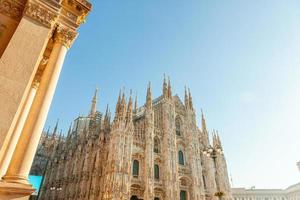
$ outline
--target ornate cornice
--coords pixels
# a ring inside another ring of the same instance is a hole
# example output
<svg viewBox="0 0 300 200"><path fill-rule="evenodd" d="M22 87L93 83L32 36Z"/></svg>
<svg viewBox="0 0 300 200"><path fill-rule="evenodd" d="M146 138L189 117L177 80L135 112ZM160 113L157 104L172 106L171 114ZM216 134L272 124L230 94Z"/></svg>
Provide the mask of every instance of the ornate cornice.
<svg viewBox="0 0 300 200"><path fill-rule="evenodd" d="M64 15L66 20L69 21L75 25L76 27L85 22L87 16L91 9L92 5L86 0L62 0L62 5L63 9L62 10L62 14Z"/></svg>
<svg viewBox="0 0 300 200"><path fill-rule="evenodd" d="M67 27L62 26L58 26L56 29L55 36L55 38L54 38L56 42L59 42L66 46L68 48L70 48L77 36L78 35L76 31L71 29Z"/></svg>
<svg viewBox="0 0 300 200"><path fill-rule="evenodd" d="M20 2L15 0L0 0L0 13L1 13L17 21L19 21L21 19L23 10L25 5Z"/></svg>
<svg viewBox="0 0 300 200"><path fill-rule="evenodd" d="M58 16L58 14L54 12L53 12L46 8L41 5L37 4L38 3L28 1L25 7L24 11L24 15L25 15L41 23L47 27L49 27L49 28L53 26Z"/></svg>

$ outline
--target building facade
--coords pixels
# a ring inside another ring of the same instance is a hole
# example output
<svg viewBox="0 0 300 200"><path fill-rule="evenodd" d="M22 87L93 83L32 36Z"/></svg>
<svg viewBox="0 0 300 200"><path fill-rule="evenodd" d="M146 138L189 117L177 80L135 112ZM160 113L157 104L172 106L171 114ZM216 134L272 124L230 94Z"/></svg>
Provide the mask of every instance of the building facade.
<svg viewBox="0 0 300 200"><path fill-rule="evenodd" d="M91 4L85 0L0 0L0 106L0 194L0 199L28 199L28 197L34 190L28 182L28 176L50 106L65 58L66 54L77 36L77 29L85 20L87 15L91 9Z"/></svg>
<svg viewBox="0 0 300 200"><path fill-rule="evenodd" d="M46 165L45 175L39 198L43 200L53 199L124 200L165 200L178 199L182 200L231 199L231 191L227 171L226 163L222 148L221 142L217 133L213 133L212 144L210 144L208 132L203 114L202 115L202 129L198 128L191 94L186 91L183 104L177 95L173 96L170 83L164 80L162 96L152 100L150 84L147 89L146 102L143 106L138 107L136 99L134 104L131 95L126 103L125 93L120 93L117 103L114 118L111 123L110 118L111 114L107 108L105 114L96 111L97 97L96 91L89 114L85 117L78 117L70 128L66 137L61 136L57 138L57 128L53 135L44 136L48 142L41 142L39 149L48 148L49 154L43 149L41 154L50 155ZM37 163L43 160L39 157ZM39 169L36 165L32 169Z"/></svg>
<svg viewBox="0 0 300 200"><path fill-rule="evenodd" d="M285 189L257 189L253 188L251 189L239 188L232 188L232 195L234 200L300 200L300 183L293 185Z"/></svg>

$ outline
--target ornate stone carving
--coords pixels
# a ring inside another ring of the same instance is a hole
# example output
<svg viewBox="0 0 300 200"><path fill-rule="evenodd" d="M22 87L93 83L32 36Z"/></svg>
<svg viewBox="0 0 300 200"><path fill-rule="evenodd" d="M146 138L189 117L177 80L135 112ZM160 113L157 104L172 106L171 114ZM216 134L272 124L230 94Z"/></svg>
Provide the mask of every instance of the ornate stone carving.
<svg viewBox="0 0 300 200"><path fill-rule="evenodd" d="M67 27L62 26L58 26L56 30L55 36L55 40L62 43L64 45L68 48L70 48L72 44L78 35L76 31L71 29Z"/></svg>
<svg viewBox="0 0 300 200"><path fill-rule="evenodd" d="M45 8L42 6L32 2L28 2L26 5L24 12L24 16L25 15L32 18L41 23L47 27L49 27L49 28L53 26L58 16L58 14L50 11L49 9Z"/></svg>
<svg viewBox="0 0 300 200"><path fill-rule="evenodd" d="M19 21L21 19L23 10L24 8L24 4L23 4L18 1L14 0L0 0L0 13L1 13L9 17L15 19L13 20Z"/></svg>

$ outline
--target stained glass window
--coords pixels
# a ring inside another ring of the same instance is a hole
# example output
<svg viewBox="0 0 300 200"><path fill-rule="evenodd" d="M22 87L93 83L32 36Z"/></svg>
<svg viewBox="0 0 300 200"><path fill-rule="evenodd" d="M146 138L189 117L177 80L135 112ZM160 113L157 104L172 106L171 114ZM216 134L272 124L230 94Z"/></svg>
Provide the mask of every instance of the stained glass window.
<svg viewBox="0 0 300 200"><path fill-rule="evenodd" d="M135 160L133 162L133 167L132 172L133 176L138 176L139 174L139 161Z"/></svg>
<svg viewBox="0 0 300 200"><path fill-rule="evenodd" d="M156 163L154 166L154 175L155 179L159 179L159 167Z"/></svg>
<svg viewBox="0 0 300 200"><path fill-rule="evenodd" d="M179 164L184 165L184 156L182 151L180 149L178 153L178 158Z"/></svg>

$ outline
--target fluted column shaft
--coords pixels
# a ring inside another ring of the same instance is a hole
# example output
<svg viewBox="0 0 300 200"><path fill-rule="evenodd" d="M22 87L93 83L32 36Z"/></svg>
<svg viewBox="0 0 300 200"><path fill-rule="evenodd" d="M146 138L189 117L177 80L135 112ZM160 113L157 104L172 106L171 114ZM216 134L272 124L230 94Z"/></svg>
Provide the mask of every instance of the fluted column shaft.
<svg viewBox="0 0 300 200"><path fill-rule="evenodd" d="M12 136L11 140L10 140L3 158L1 161L0 168L1 168L0 171L2 172L6 172L7 169L10 161L12 157L14 150L17 144L19 139L27 117L28 115L35 96L39 84L38 80L35 79L31 87L24 106L14 130ZM3 173L4 174L0 174L1 176L5 174Z"/></svg>
<svg viewBox="0 0 300 200"><path fill-rule="evenodd" d="M72 41L76 36L76 33L74 31L58 27L55 34L54 45L51 53L49 59L48 63L43 73L41 81L35 98L28 116L18 143L9 166L6 175L2 178L8 182L14 182L28 184L28 177L29 173L34 157L39 141L41 134L51 103L62 67L66 53Z"/></svg>

